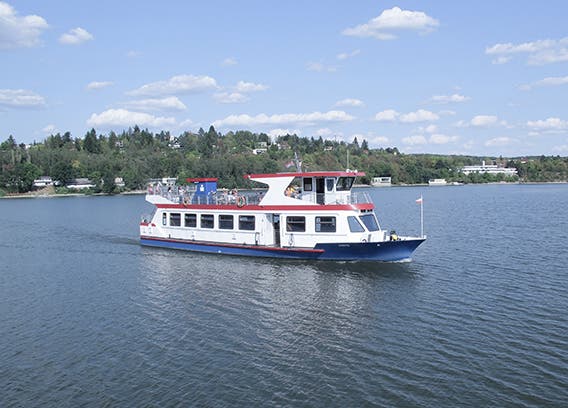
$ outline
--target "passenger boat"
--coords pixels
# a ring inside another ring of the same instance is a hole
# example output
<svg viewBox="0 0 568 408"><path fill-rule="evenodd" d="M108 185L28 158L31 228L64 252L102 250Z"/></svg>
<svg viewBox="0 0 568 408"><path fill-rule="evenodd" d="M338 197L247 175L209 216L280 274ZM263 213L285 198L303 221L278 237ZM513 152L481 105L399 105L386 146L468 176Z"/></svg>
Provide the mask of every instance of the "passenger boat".
<svg viewBox="0 0 568 408"><path fill-rule="evenodd" d="M158 184L150 185L146 200L155 206L154 215L143 219L140 225L140 241L142 245L210 253L277 258L342 261L397 261L410 260L415 249L425 240L426 236L399 236L380 227L374 212L374 204L365 192L352 191L355 179L365 173L355 171L323 171L245 175L247 179L263 184L268 187L261 191L227 191L217 190L217 178L187 178L188 186L162 185Z"/></svg>

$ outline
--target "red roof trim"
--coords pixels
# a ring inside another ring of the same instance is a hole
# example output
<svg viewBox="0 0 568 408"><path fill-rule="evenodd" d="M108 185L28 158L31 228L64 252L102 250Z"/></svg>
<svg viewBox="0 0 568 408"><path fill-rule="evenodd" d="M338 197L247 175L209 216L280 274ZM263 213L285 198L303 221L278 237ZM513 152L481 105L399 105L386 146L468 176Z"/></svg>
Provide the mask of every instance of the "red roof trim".
<svg viewBox="0 0 568 408"><path fill-rule="evenodd" d="M319 172L306 172L298 173L300 172L292 173L294 172L284 173L258 174L249 174L244 176L244 178L252 179L259 178L268 178L291 177L352 177L365 176L365 172L357 172L335 171L323 171Z"/></svg>
<svg viewBox="0 0 568 408"><path fill-rule="evenodd" d="M218 178L188 178L187 177L186 182L217 182L218 180Z"/></svg>
<svg viewBox="0 0 568 408"><path fill-rule="evenodd" d="M194 205L190 204L186 205L182 204L156 204L156 208L167 209L207 210L214 211L237 211L248 212L255 211L259 212L274 211L315 211L319 212L324 211L366 210L370 210L374 209L374 204L370 203L363 203L365 204L337 205L268 205L264 206L256 205L246 205L242 207L238 207L237 205Z"/></svg>

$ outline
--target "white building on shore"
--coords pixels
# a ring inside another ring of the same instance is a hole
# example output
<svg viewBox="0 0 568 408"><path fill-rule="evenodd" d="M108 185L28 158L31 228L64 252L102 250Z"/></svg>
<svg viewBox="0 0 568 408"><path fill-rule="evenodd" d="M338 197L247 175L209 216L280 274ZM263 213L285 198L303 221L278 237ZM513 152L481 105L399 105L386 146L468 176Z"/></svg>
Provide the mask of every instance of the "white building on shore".
<svg viewBox="0 0 568 408"><path fill-rule="evenodd" d="M486 173L494 175L499 174L503 174L506 176L515 176L518 174L516 168L503 167L496 165L490 165L485 163L483 160L481 165L465 166L460 170L463 174L468 175L472 173L479 173L481 174Z"/></svg>

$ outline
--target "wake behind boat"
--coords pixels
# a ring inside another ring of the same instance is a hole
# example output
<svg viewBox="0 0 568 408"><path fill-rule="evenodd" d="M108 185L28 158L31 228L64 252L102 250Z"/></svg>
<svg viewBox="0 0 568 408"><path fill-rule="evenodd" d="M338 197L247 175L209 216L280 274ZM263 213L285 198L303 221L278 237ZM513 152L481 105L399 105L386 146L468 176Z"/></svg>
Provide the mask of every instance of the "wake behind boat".
<svg viewBox="0 0 568 408"><path fill-rule="evenodd" d="M352 191L355 178L366 174L354 171L312 172L260 174L246 175L247 179L266 185L268 189L262 192L217 191L217 178L198 178L186 179L190 186L163 185L157 184L151 185L145 199L156 207L153 216L142 220L140 226L140 241L142 245L211 253L277 258L345 261L396 261L409 260L415 250L427 237L398 236L381 228L374 213L374 205L366 193Z"/></svg>

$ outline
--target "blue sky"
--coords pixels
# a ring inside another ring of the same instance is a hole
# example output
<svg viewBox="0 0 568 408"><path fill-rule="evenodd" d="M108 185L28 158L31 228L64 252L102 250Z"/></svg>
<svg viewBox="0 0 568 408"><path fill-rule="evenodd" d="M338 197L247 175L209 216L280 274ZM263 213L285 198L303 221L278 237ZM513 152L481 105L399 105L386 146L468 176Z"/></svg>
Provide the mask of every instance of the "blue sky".
<svg viewBox="0 0 568 408"><path fill-rule="evenodd" d="M100 133L123 130L135 124L155 131L170 130L174 135L214 125L221 132L243 129L275 135L289 133L340 140L367 139L371 147L398 147L402 152L509 156L550 154L568 156L568 2L489 1L475 2L441 1L292 1L282 2L260 1L157 2L137 1L25 1L0 1L0 141L12 134L18 142L42 141L50 133L70 131L74 137L82 137L92 126Z"/></svg>

